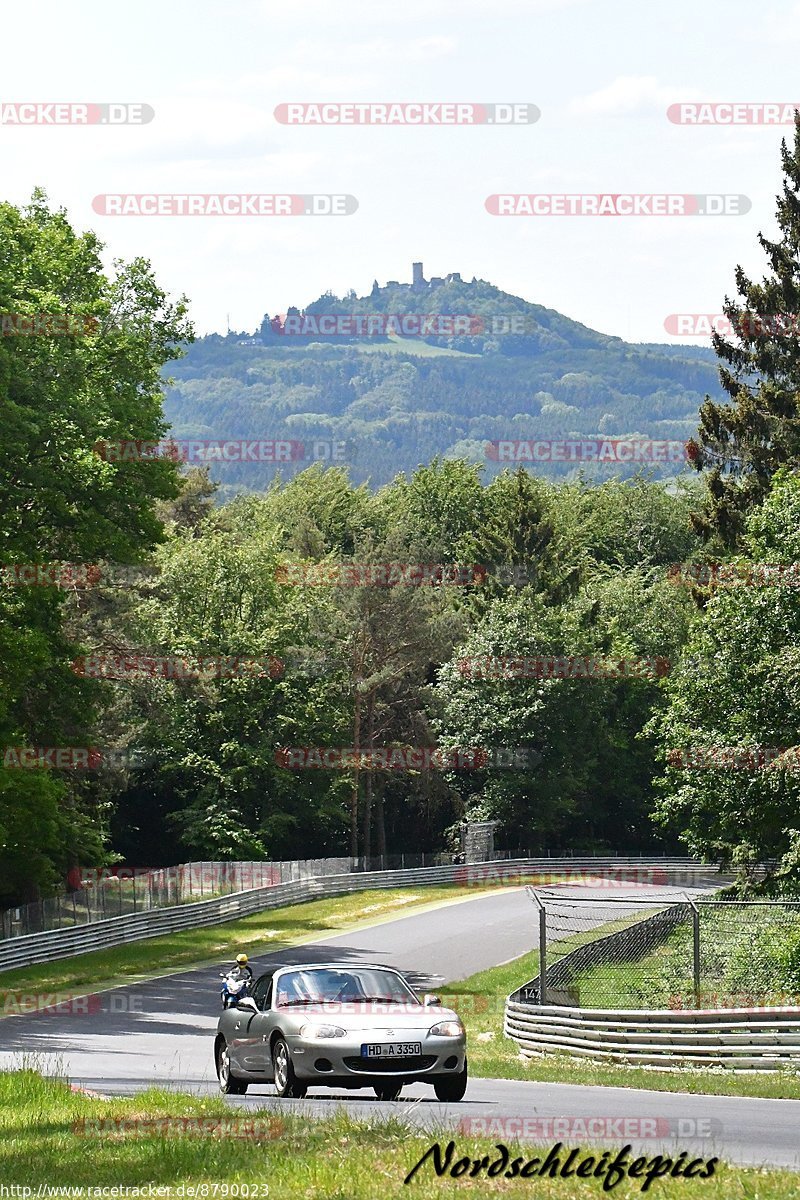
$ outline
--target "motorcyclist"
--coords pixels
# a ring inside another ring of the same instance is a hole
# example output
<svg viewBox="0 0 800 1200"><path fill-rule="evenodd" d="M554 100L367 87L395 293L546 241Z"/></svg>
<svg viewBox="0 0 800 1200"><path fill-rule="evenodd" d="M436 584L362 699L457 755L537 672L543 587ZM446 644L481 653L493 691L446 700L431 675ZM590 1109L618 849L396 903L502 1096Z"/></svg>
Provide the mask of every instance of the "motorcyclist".
<svg viewBox="0 0 800 1200"><path fill-rule="evenodd" d="M229 978L237 982L244 979L248 987L252 981L253 977L252 969L248 966L248 956L241 952L236 958L235 965L228 974Z"/></svg>
<svg viewBox="0 0 800 1200"><path fill-rule="evenodd" d="M220 995L224 1009L247 995L253 979L253 973L248 964L248 956L242 953L237 956L234 966L227 972L221 972L220 977L223 981Z"/></svg>

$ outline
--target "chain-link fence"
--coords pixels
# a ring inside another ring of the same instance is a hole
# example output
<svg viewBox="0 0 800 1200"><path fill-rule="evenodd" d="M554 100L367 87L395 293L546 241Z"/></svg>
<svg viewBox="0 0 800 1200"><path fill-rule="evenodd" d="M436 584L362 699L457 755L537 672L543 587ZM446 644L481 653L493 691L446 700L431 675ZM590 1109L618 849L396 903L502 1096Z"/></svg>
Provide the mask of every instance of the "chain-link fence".
<svg viewBox="0 0 800 1200"><path fill-rule="evenodd" d="M419 868L449 864L454 856L446 852L428 853L387 855L364 858L336 857L270 862L195 862L157 869L131 868L106 868L71 872L71 889L62 894L0 912L0 940L59 929L152 909L168 907L308 878L357 872ZM530 857L530 851L505 851L494 854L497 861L519 857Z"/></svg>
<svg viewBox="0 0 800 1200"><path fill-rule="evenodd" d="M406 853L365 857L333 857L286 861L226 862L196 862L156 869L120 867L76 870L70 873L70 888L62 894L0 912L0 940L65 928L152 909L163 908L314 877L362 872L414 869L444 865L463 860L464 856L443 851L431 853ZM498 862L574 856L553 855L550 851L525 849L493 851L490 862ZM463 883L475 882L477 878L465 875Z"/></svg>
<svg viewBox="0 0 800 1200"><path fill-rule="evenodd" d="M606 1009L693 1009L737 1007L775 1007L800 1005L800 900L730 902L680 895L656 900L638 896L566 896L528 889L538 909L541 974L515 994L521 1000L543 1004Z"/></svg>
<svg viewBox="0 0 800 1200"><path fill-rule="evenodd" d="M73 887L63 895L47 898L3 912L0 916L0 935L3 939L63 928L152 909L169 907L312 877L346 873L363 868L360 861L347 858L328 858L277 862L194 862L159 869L121 868L85 870L72 879Z"/></svg>

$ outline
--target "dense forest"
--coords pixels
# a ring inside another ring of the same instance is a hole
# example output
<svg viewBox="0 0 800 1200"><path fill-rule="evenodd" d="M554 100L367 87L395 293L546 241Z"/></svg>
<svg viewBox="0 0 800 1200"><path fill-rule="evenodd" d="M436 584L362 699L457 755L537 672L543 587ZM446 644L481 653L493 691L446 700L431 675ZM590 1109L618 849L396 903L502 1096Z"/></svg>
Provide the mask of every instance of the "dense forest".
<svg viewBox="0 0 800 1200"><path fill-rule="evenodd" d="M430 358L352 347L270 348L271 317L260 346L207 337L193 347L185 300L170 303L143 259L104 271L97 237L80 233L38 193L25 209L0 204L0 312L18 315L0 341L0 394L4 436L0 453L0 896L6 904L59 890L75 865L158 865L192 858L248 859L455 849L464 817L497 820L500 845L557 851L635 853L682 849L727 862L772 861L782 879L800 871L799 686L800 443L797 438L800 355L779 314L800 311L800 134L784 151L779 242L761 240L770 273L758 284L736 271L737 298L724 301L737 338L714 337L720 385L712 388L705 356L659 355L584 331L551 315L550 333L518 355L497 347L434 347ZM692 422L691 461L701 474L669 481L639 471L628 478L553 478L456 453L451 434L482 439L505 433L520 411L537 438L565 431L563 412L615 414L616 433L645 432L644 400L655 424ZM170 431L163 401L169 385L170 405L204 420L191 434L274 432L277 415L288 429L375 434L375 423L391 428L371 487L349 466L306 465L291 476L222 478L167 456L118 460L97 448L121 439L159 444ZM81 314L80 332L30 335L40 313ZM449 312L496 294L486 284L442 284L478 290L446 298ZM700 399L699 414L686 409L689 386Z"/></svg>
<svg viewBox="0 0 800 1200"><path fill-rule="evenodd" d="M410 471L438 456L485 464L487 478L502 469L486 446L499 440L644 437L683 444L697 431L697 412L705 394L722 395L711 350L689 346L636 346L596 332L556 312L505 293L487 282L449 278L420 287L392 282L364 297L324 295L301 311L291 307L281 316L265 316L259 330L199 338L173 370L174 382L166 392L166 411L177 439L267 438L300 441L311 458L331 459L331 442L354 482L389 483L399 470ZM271 463L212 463L212 473L221 483L223 497L267 486L277 471ZM443 325L468 318L475 332L423 337L381 332L380 317L394 314L431 316ZM581 469L584 477L599 479L636 474L636 465L587 463ZM537 463L537 472L560 480L576 477L575 463ZM363 336L325 332L324 316L338 316L340 330L361 317ZM666 478L686 467L656 463L655 474ZM310 465L302 460L280 467L284 479Z"/></svg>

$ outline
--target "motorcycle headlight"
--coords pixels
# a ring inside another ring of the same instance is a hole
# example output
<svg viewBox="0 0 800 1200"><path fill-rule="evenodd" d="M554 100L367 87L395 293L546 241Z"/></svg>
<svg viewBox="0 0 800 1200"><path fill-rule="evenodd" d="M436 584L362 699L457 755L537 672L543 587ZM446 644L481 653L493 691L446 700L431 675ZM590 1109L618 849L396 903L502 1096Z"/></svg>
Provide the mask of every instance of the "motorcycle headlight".
<svg viewBox="0 0 800 1200"><path fill-rule="evenodd" d="M429 1031L430 1034L435 1036L456 1037L463 1035L464 1029L460 1021L454 1020L446 1020L434 1025Z"/></svg>
<svg viewBox="0 0 800 1200"><path fill-rule="evenodd" d="M300 1037L313 1040L332 1038L337 1038L346 1036L346 1030L337 1026L325 1024L305 1024L299 1029Z"/></svg>

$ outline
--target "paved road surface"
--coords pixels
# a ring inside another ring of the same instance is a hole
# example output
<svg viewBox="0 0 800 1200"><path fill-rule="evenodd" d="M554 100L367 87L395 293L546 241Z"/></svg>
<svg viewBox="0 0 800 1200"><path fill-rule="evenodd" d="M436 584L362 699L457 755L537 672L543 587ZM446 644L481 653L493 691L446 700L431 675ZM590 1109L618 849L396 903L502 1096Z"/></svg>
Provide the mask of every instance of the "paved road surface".
<svg viewBox="0 0 800 1200"><path fill-rule="evenodd" d="M427 1086L415 1085L404 1090L404 1099L395 1104L380 1103L367 1092L350 1093L321 1090L305 1101L277 1101L271 1086L251 1087L246 1098L230 1098L231 1105L248 1109L265 1104L326 1116L342 1106L355 1115L401 1113L424 1127L456 1126L465 1118L628 1117L657 1119L653 1136L625 1138L644 1153L675 1144L704 1158L716 1153L734 1161L800 1167L800 1102L707 1097L566 1085L474 1079L461 1105L441 1105ZM210 1047L218 1013L216 966L124 987L102 995L101 1010L88 1015L13 1016L0 1021L0 1067L19 1065L20 1055L34 1053L60 1067L75 1082L107 1094L129 1094L153 1084L205 1094L217 1091ZM535 909L523 889L508 889L328 938L312 944L278 950L254 960L255 971L268 962L383 961L404 971L418 987L438 987L511 959L539 945ZM569 885L558 889L559 895L595 895L598 913L609 919L634 910L642 896L667 899L686 895L667 888L613 889L616 897L630 896L630 905L608 904L609 890ZM559 1138L538 1137L545 1145ZM608 1144L620 1145L619 1135Z"/></svg>

